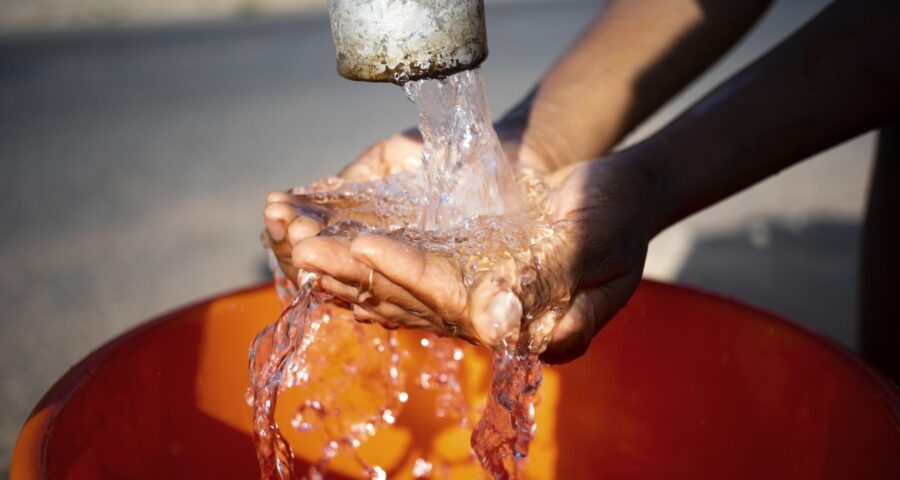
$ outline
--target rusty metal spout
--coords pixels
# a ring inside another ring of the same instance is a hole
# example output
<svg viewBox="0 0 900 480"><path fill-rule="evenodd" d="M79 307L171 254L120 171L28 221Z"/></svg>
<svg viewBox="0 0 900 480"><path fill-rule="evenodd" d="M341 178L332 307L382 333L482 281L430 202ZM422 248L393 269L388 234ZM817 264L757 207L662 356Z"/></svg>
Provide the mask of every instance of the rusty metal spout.
<svg viewBox="0 0 900 480"><path fill-rule="evenodd" d="M330 15L338 72L347 79L402 84L408 81L426 78L442 78L457 72L477 67L487 57L487 47L483 0L330 0Z"/></svg>

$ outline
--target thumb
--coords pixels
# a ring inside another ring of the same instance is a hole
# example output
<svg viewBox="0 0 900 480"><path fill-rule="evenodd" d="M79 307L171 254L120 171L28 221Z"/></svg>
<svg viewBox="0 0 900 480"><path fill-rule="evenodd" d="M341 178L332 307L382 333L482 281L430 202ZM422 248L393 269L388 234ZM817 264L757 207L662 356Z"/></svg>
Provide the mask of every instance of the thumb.
<svg viewBox="0 0 900 480"><path fill-rule="evenodd" d="M498 267L482 277L472 292L470 299L470 312L469 317L475 334L481 343L488 346L495 346L500 344L505 340L514 344L518 340L523 314L523 306L521 301L512 290L512 276L503 267Z"/></svg>

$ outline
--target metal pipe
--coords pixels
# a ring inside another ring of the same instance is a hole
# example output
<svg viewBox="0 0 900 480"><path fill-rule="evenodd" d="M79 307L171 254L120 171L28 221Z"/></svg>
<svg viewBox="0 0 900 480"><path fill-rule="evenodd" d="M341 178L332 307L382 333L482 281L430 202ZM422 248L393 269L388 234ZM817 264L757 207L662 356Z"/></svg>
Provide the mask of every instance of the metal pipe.
<svg viewBox="0 0 900 480"><path fill-rule="evenodd" d="M442 78L457 72L477 67L487 57L487 47L483 0L330 0L330 16L339 74L349 79L402 84L407 81L425 78Z"/></svg>

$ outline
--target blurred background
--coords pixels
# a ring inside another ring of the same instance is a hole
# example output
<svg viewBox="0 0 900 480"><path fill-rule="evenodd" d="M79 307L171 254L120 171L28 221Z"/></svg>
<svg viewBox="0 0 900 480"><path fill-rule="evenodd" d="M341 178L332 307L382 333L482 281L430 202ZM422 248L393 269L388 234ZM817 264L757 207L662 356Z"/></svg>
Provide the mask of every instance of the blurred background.
<svg viewBox="0 0 900 480"><path fill-rule="evenodd" d="M325 0L0 0L0 337L0 475L5 473L18 430L39 398L65 370L108 339L157 314L210 295L269 279L259 238L264 194L334 173L371 142L415 123L415 111L396 86L354 83L336 75ZM868 134L828 151L669 229L652 243L645 276L701 287L774 311L854 349L856 342L856 285L859 232L870 168L874 135ZM597 1L486 1L490 57L484 66L493 111L497 116L529 90L540 74L603 5ZM826 0L781 0L727 57L640 128L628 141L634 141L658 128L705 92L791 33L827 4Z"/></svg>

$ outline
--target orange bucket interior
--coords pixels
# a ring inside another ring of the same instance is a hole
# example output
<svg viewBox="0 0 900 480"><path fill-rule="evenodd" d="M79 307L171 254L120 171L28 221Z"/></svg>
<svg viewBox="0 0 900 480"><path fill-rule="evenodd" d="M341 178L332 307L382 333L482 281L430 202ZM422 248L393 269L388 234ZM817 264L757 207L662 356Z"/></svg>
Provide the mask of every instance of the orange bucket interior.
<svg viewBox="0 0 900 480"><path fill-rule="evenodd" d="M528 460L528 478L602 478L769 479L773 478L900 479L900 402L897 389L845 350L770 315L730 301L678 287L644 281L625 309L597 335L587 355L570 364L545 368L542 399L535 413L539 429ZM271 287L266 285L202 302L154 320L110 342L74 367L44 397L25 424L14 453L11 479L182 478L248 479L259 476L251 435L251 413L243 399L248 383L248 347L255 334L277 317L281 308ZM434 417L432 400L410 385L410 401L392 426L363 445L361 455L383 467L391 478L409 478L417 457L449 465L449 478L473 478L478 470L468 459L468 433ZM298 472L318 453L318 445L290 428L287 420L303 395L291 392L279 402L278 419L298 455ZM489 372L486 351L467 346L464 384L470 398L483 398ZM330 473L335 478L357 478L360 468L339 457ZM416 332L402 332L405 341L416 341Z"/></svg>

